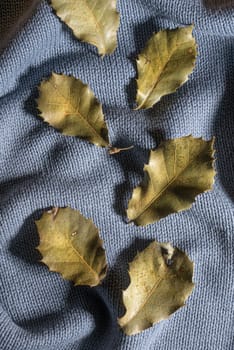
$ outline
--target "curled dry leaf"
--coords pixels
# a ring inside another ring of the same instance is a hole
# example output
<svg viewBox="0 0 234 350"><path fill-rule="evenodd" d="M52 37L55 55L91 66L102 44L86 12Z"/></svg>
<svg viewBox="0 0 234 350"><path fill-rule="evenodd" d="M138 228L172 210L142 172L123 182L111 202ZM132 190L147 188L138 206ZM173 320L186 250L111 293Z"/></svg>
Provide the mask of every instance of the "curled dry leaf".
<svg viewBox="0 0 234 350"><path fill-rule="evenodd" d="M50 270L60 273L65 279L72 280L75 285L83 285L96 286L102 281L106 274L107 266L105 252L102 246L102 241L99 236L97 228L91 220L86 218L77 210L69 208L53 208L52 210L45 212L40 219L36 223L40 239L40 243L38 249L42 256L42 262L48 266Z"/></svg>
<svg viewBox="0 0 234 350"><path fill-rule="evenodd" d="M106 147L109 149L110 155L129 148L118 148L110 146L107 126L105 122L101 104L96 98L89 86L85 84L80 80L73 77L60 74L52 73L51 77L47 80L42 81L39 87L39 97L37 101L40 114L44 121L48 123L65 135L74 136L83 138L96 145L102 147Z"/></svg>
<svg viewBox="0 0 234 350"><path fill-rule="evenodd" d="M188 80L188 76L194 68L196 56L196 45L195 40L192 35L193 26L188 26L171 30L163 30L153 35L147 43L137 60L137 69L138 73L137 86L137 109L145 109L150 108L160 100L162 96L175 92L176 90Z"/></svg>
<svg viewBox="0 0 234 350"><path fill-rule="evenodd" d="M149 162L144 168L145 176L144 182L134 189L133 194L128 206L127 213L129 220L141 226L157 221L170 214L175 213L190 208L197 195L211 189L214 182L215 171L213 166L214 160L214 150L213 148L214 138L209 141L205 141L200 138L194 138L190 136L180 138L163 142L155 151L151 150Z"/></svg>
<svg viewBox="0 0 234 350"><path fill-rule="evenodd" d="M87 42L97 47L100 55L110 54L116 49L117 43L117 33L119 25L119 14L116 10L116 0L81 0L77 1L71 0L51 0L51 4L59 18L67 24L72 30L75 36L82 41Z"/></svg>
<svg viewBox="0 0 234 350"><path fill-rule="evenodd" d="M126 308L126 312L124 316L118 320L119 324L127 335L132 335L140 332L150 327L156 323L167 318L178 309L185 305L185 302L193 290L194 285L192 281L193 275L193 264L186 254L177 248L173 248L169 243L159 243L155 241L150 244L145 250L138 254L130 264L129 274L130 276L130 285L123 293L123 301Z"/></svg>

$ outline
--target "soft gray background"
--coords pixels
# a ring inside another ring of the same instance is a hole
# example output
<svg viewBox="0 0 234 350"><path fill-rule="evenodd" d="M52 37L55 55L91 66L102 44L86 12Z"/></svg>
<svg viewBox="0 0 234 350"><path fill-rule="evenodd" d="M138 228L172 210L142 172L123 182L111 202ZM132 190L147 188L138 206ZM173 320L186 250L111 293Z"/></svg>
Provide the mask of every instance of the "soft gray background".
<svg viewBox="0 0 234 350"><path fill-rule="evenodd" d="M200 350L230 350L233 346L233 301L234 163L234 12L231 8L213 9L214 2L194 0L119 0L118 6L121 13L121 24L118 36L119 46L112 56L100 59L94 47L77 41L66 26L61 23L46 3L42 2L37 11L0 57L0 184L1 200L0 215L1 245L0 268L1 287L0 326L0 348L4 350L63 350L80 349L179 350L183 349ZM213 191L199 196L192 209L166 218L155 224L140 228L125 223L125 209L132 190L143 177L143 165L148 159L149 150L157 146L161 140L189 134L207 139L216 136L216 166L218 173ZM130 337L123 336L116 323L117 316L122 316L124 310L121 300L121 290L126 288L129 282L127 271L128 264L139 250L144 249L153 239L168 241L187 252L196 265L194 279L196 287L185 308L179 310L169 319L138 335ZM52 205L77 207L86 217L92 217L104 240L109 264L108 276L104 283L96 288L75 288L56 273L49 273L47 267L38 263L38 254L35 250L38 240L34 220L39 218L43 209ZM78 139L63 136L42 122L38 117L34 100L37 96L36 85L53 71L74 75L90 85L103 105L113 144L118 146L135 145L133 150L110 157L106 151ZM151 110L135 112L131 109L135 94L135 76L134 59L152 33L166 27L172 27L194 23L199 53L195 70L190 79L177 93L165 97Z"/></svg>

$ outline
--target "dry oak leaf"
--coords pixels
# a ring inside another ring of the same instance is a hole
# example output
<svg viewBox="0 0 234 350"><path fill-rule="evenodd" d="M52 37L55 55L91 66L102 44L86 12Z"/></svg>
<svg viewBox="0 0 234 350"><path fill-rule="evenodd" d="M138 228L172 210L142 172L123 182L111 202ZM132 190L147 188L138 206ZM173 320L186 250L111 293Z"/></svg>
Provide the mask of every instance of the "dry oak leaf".
<svg viewBox="0 0 234 350"><path fill-rule="evenodd" d="M139 253L129 265L130 285L123 293L123 301L126 308L126 312L124 316L117 321L127 335L132 335L140 332L150 327L154 324L167 318L178 309L185 305L185 302L191 293L194 287L192 280L193 276L193 263L186 254L177 248L173 248L169 243L159 243L154 241L143 251Z"/></svg>
<svg viewBox="0 0 234 350"><path fill-rule="evenodd" d="M138 57L137 62L138 79L137 80L137 95L136 99L137 105L137 109L146 109L150 108L160 100L162 96L173 93L188 80L188 76L193 70L195 64L196 54L196 42L192 35L193 26L188 26L170 30L163 30L153 35L146 44L146 46Z"/></svg>
<svg viewBox="0 0 234 350"><path fill-rule="evenodd" d="M78 1L70 0L51 0L51 4L59 18L67 24L72 30L75 36L82 41L87 42L97 47L99 54L103 56L107 54L111 54L117 47L117 33L119 25L119 14L116 9L116 0L76 0Z"/></svg>
<svg viewBox="0 0 234 350"><path fill-rule="evenodd" d="M145 176L144 180L139 186L134 189L131 199L128 204L127 215L130 221L133 221L136 225L143 226L159 220L170 214L175 213L190 208L195 200L196 196L201 193L212 189L215 174L214 165L214 151L213 146L214 142L214 138L209 141L202 140L202 138L194 138L190 135L185 137L175 139L162 142L156 150L151 150L148 164L144 166Z"/></svg>
<svg viewBox="0 0 234 350"><path fill-rule="evenodd" d="M91 220L86 218L78 211L67 207L68 208L54 208L50 211L44 212L41 218L35 222L37 227L40 239L40 243L37 248L42 256L42 262L48 266L50 270L61 274L64 279L73 281L75 285L83 285L96 286L102 281L106 274L107 265L105 252L102 245L103 243L99 236L97 228Z"/></svg>
<svg viewBox="0 0 234 350"><path fill-rule="evenodd" d="M96 98L90 87L74 77L53 73L48 80L43 80L39 87L39 97L37 100L38 108L40 112L40 117L46 122L60 131L63 135L75 136L83 138L96 145L102 147L106 147L109 149L109 153L112 154L131 148L118 148L110 146L107 126L105 122L101 104Z"/></svg>

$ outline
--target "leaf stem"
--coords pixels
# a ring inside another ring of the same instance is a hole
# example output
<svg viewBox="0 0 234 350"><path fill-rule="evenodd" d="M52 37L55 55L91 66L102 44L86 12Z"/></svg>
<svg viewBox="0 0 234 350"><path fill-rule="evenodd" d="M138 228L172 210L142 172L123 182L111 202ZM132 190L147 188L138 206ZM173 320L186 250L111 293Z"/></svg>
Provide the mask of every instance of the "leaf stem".
<svg viewBox="0 0 234 350"><path fill-rule="evenodd" d="M108 148L109 154L111 155L119 153L123 151L126 151L131 149L135 147L133 145L128 147L122 148L120 148L114 147L110 145Z"/></svg>

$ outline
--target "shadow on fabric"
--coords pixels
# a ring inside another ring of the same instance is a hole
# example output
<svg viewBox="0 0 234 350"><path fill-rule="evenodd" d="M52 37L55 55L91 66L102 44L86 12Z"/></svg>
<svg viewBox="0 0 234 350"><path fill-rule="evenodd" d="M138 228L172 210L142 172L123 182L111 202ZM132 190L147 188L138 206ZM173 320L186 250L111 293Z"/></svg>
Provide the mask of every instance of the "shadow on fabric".
<svg viewBox="0 0 234 350"><path fill-rule="evenodd" d="M79 350L85 350L88 348L92 348L92 344L99 344L99 348L104 350L113 348L113 343L115 343L118 332L117 325L112 313L103 297L98 288L82 287L71 287L69 295L67 299L67 308L71 310L75 310L80 303L81 297L84 302L82 302L83 306L85 303L85 311L89 313L93 316L95 324L95 328L92 333L83 339L81 345L79 341Z"/></svg>
<svg viewBox="0 0 234 350"><path fill-rule="evenodd" d="M234 6L234 0L203 0L203 3L206 8L211 9L230 8Z"/></svg>
<svg viewBox="0 0 234 350"><path fill-rule="evenodd" d="M147 160L148 156L148 151L138 146L134 145L135 147L125 152L121 152L115 159L119 164L124 174L125 179L122 183L118 184L115 188L115 195L114 208L117 214L121 216L122 220L127 223L126 212L127 206L130 199L132 190L138 183L133 185L133 178L137 177L139 182L143 175L143 167ZM127 142L123 140L119 140L117 143L121 147Z"/></svg>
<svg viewBox="0 0 234 350"><path fill-rule="evenodd" d="M23 224L17 235L11 240L9 250L13 255L18 257L24 261L30 264L34 264L38 263L41 258L39 251L36 250L36 248L39 244L39 238L34 220L38 220L41 216L44 210L40 209L37 210L28 217Z"/></svg>
<svg viewBox="0 0 234 350"><path fill-rule="evenodd" d="M79 346L79 350L84 350L92 347L92 344L99 344L99 348L104 350L112 347L116 336L118 334L116 320L114 320L105 302L96 290L91 288L82 286L78 287L71 286L68 296L65 302L65 307L63 306L60 311L47 314L32 319L32 318L17 325L33 334L41 334L49 329L56 329L56 327L64 327L64 323L69 319L73 320L78 319L78 315L81 313L87 313L88 315L92 315L95 326L94 330L86 336L79 339L79 329L77 329L77 334L76 338L64 338L62 343L58 344L58 349L61 344L66 345L71 342L75 345ZM82 323L77 325L82 327Z"/></svg>
<svg viewBox="0 0 234 350"><path fill-rule="evenodd" d="M215 155L217 172L219 176L221 182L226 192L232 201L234 202L234 180L233 176L234 162L234 119L233 104L234 88L233 84L234 74L234 68L231 72L230 70L226 79L226 85L225 92L217 112L217 116L215 120L214 129L214 134L216 138L215 143L215 147L216 153Z"/></svg>
<svg viewBox="0 0 234 350"><path fill-rule="evenodd" d="M139 185L142 181L145 175L144 169L144 165L148 163L149 159L149 152L151 151L136 145L134 147L126 152L121 152L115 159L119 164L124 174L125 179L122 183L118 184L115 188L115 195L114 208L116 212L122 219L126 223L128 223L126 215L126 210L134 188ZM158 147L161 142L165 139L165 135L164 131L155 128L149 131L148 129L149 136L153 139L153 143ZM124 147L126 145L126 141L124 138L118 140L117 143L120 147ZM138 181L133 182L134 177L138 179ZM132 143L130 141L129 145Z"/></svg>
<svg viewBox="0 0 234 350"><path fill-rule="evenodd" d="M137 68L136 61L137 57L142 50L145 46L146 43L154 33L160 30L160 26L156 23L157 19L158 18L152 17L146 21L135 26L134 29L134 33L135 51L130 54L128 58L131 62L137 75ZM130 108L134 108L136 106L135 104L137 88L136 80L136 76L130 79L130 83L127 85L125 87Z"/></svg>
<svg viewBox="0 0 234 350"><path fill-rule="evenodd" d="M112 281L112 290L115 291L115 294L112 301L113 305L113 309L116 310L116 317L122 317L125 312L125 308L123 304L123 299L122 292L127 289L130 283L129 272L128 274L129 267L129 263L133 260L137 253L145 249L152 241L152 239L142 239L136 238L132 244L128 247L124 249L118 257L113 267L109 270L106 281L108 280ZM105 279L104 282L105 284Z"/></svg>

